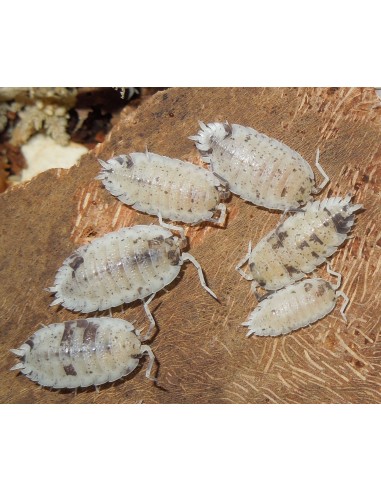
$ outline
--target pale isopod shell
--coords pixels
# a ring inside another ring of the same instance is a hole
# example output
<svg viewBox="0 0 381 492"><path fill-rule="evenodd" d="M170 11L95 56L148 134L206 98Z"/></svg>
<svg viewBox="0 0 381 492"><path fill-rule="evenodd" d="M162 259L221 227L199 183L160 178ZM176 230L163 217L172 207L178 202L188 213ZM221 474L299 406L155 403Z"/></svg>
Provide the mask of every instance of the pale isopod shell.
<svg viewBox="0 0 381 492"><path fill-rule="evenodd" d="M214 174L229 185L229 189L251 203L271 209L283 210L298 207L308 201L312 194L318 193L327 183L329 179L318 163L318 154L316 165L325 178L324 182L316 188L312 169L308 163L300 154L283 143L253 129L236 124L220 123L216 122L205 124L200 122L201 129L196 136L189 137L195 142L204 162L209 163Z"/></svg>
<svg viewBox="0 0 381 492"><path fill-rule="evenodd" d="M150 374L155 358L153 353L148 345L141 345L139 332L135 332L132 324L122 319L105 317L103 318L90 318L51 324L38 330L23 344L19 348L10 350L22 360L10 370L20 370L25 376L43 386L54 388L68 388L87 387L93 385L97 386L109 382L115 381L131 373L137 366L140 358L145 354L149 355L150 361L145 375L150 379Z"/></svg>
<svg viewBox="0 0 381 492"><path fill-rule="evenodd" d="M346 198L334 197L318 201L311 202L291 216L261 240L255 247L236 267L248 280L253 280L252 287L254 292L258 285L270 291L277 290L302 278L331 256L346 239L355 219L354 212L362 208L362 205L353 205L349 202L351 198L349 194ZM243 273L239 267L248 260L250 273Z"/></svg>
<svg viewBox="0 0 381 492"><path fill-rule="evenodd" d="M225 220L225 206L219 202L230 195L213 174L205 169L188 162L159 155L149 152L120 155L106 161L98 160L103 168L97 178L101 180L108 191L124 203L139 211L153 215L160 215L165 218L186 223L196 223L204 221L217 222L223 224ZM219 209L220 213L219 219L212 217Z"/></svg>
<svg viewBox="0 0 381 492"><path fill-rule="evenodd" d="M192 256L187 253L180 254L181 240L167 229L154 225L140 225L113 232L95 240L89 244L79 248L70 256L66 259L56 275L54 286L49 291L55 293L56 299L51 305L61 304L68 309L85 313L108 309L126 303L130 303L138 299L142 299L161 290L175 279L179 273L184 260L189 260L196 265L202 285L209 293L215 297L214 293L203 282L201 267Z"/></svg>
<svg viewBox="0 0 381 492"><path fill-rule="evenodd" d="M346 301L341 310L342 316L346 319L343 312L348 302L347 296L341 292L336 292L340 282L335 286L321 278L310 278L288 286L270 295L260 302L256 308L250 315L247 322L243 323L249 330L247 336L254 334L260 336L273 336L284 335L313 323L329 314L335 308L337 297L342 296Z"/></svg>

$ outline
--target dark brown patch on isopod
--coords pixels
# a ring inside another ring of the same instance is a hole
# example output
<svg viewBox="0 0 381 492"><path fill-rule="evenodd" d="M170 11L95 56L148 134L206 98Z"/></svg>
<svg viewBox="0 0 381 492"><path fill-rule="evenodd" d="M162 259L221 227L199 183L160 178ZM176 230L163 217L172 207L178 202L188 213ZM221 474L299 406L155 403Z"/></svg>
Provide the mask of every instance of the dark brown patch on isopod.
<svg viewBox="0 0 381 492"><path fill-rule="evenodd" d="M287 271L290 275L291 277L293 273L297 274L301 272L300 271L291 265L284 265Z"/></svg>
<svg viewBox="0 0 381 492"><path fill-rule="evenodd" d="M286 238L288 237L288 233L285 231L281 231L279 228L276 232L276 233L278 237L281 242Z"/></svg>
<svg viewBox="0 0 381 492"><path fill-rule="evenodd" d="M149 251L145 251L144 253L139 253L134 255L134 257L135 261L139 264L143 263L151 258L151 256Z"/></svg>
<svg viewBox="0 0 381 492"><path fill-rule="evenodd" d="M311 235L309 239L314 242L319 244L323 245L323 241L314 233L312 234Z"/></svg>
<svg viewBox="0 0 381 492"><path fill-rule="evenodd" d="M34 342L30 339L29 339L24 343L28 345L29 345L32 350L34 346Z"/></svg>
<svg viewBox="0 0 381 492"><path fill-rule="evenodd" d="M304 241L300 243L297 247L297 248L302 250L306 247L309 247L309 245L307 241Z"/></svg>
<svg viewBox="0 0 381 492"><path fill-rule="evenodd" d="M232 135L232 126L227 122L222 124L224 125L223 126L226 132L226 135L223 137L224 139Z"/></svg>
<svg viewBox="0 0 381 492"><path fill-rule="evenodd" d="M85 328L83 338L83 343L86 344L94 343L99 325L96 324L91 322L87 322L87 326Z"/></svg>
<svg viewBox="0 0 381 492"><path fill-rule="evenodd" d="M311 253L313 257L318 258L320 257L319 254L318 254L314 251L311 252Z"/></svg>
<svg viewBox="0 0 381 492"><path fill-rule="evenodd" d="M74 273L84 261L84 258L81 256L73 255L73 259L69 264L69 266L73 269Z"/></svg>
<svg viewBox="0 0 381 492"><path fill-rule="evenodd" d="M312 289L313 285L312 284L308 282L309 283L305 283L304 286L305 291L308 292Z"/></svg>
<svg viewBox="0 0 381 492"><path fill-rule="evenodd" d="M64 372L65 370L66 375L76 376L77 374L77 373L73 365L71 364L63 366Z"/></svg>
<svg viewBox="0 0 381 492"><path fill-rule="evenodd" d="M209 150L200 150L200 152L201 156L206 157L207 157L211 154L213 153L213 149L211 148L207 149Z"/></svg>
<svg viewBox="0 0 381 492"><path fill-rule="evenodd" d="M287 187L284 187L281 193L281 197L284 197L286 195L287 191Z"/></svg>
<svg viewBox="0 0 381 492"><path fill-rule="evenodd" d="M72 338L74 331L75 322L67 321L65 322L64 323L64 329L63 334L61 340L61 344L67 342L71 343L70 342Z"/></svg>
<svg viewBox="0 0 381 492"><path fill-rule="evenodd" d="M300 193L303 194L305 193L306 189L305 188L301 186L299 189Z"/></svg>
<svg viewBox="0 0 381 492"><path fill-rule="evenodd" d="M127 168L131 168L134 164L133 160L130 155L126 155L124 159L122 157L122 161L117 161L120 162L123 166L124 164Z"/></svg>
<svg viewBox="0 0 381 492"><path fill-rule="evenodd" d="M280 227L275 230L275 236L272 236L268 239L270 239L269 243L275 237L277 237L278 238L276 242L273 244L272 245L272 249L278 249L284 246L283 244L283 240L288 237L288 233L286 231L282 231Z"/></svg>
<svg viewBox="0 0 381 492"><path fill-rule="evenodd" d="M346 234L349 232L350 228L350 223L353 219L353 215L351 215L347 217L345 217L338 213L338 214L333 215L331 218L337 232L341 234Z"/></svg>
<svg viewBox="0 0 381 492"><path fill-rule="evenodd" d="M81 319L77 321L77 327L82 328L86 328L88 324L88 321L85 319Z"/></svg>
<svg viewBox="0 0 381 492"><path fill-rule="evenodd" d="M324 294L325 290L325 286L324 284L320 284L317 290L316 295L318 297L322 296Z"/></svg>
<svg viewBox="0 0 381 492"><path fill-rule="evenodd" d="M120 155L114 158L114 160L120 164L123 165L125 161L125 157L126 157L128 156L124 156Z"/></svg>
<svg viewBox="0 0 381 492"><path fill-rule="evenodd" d="M272 249L277 250L275 249L279 249L283 247L283 242L282 244L281 240L278 240L278 241L272 244Z"/></svg>
<svg viewBox="0 0 381 492"><path fill-rule="evenodd" d="M153 248L159 245L164 241L164 237L161 235L156 237L151 240L148 241L148 244L149 248Z"/></svg>
<svg viewBox="0 0 381 492"><path fill-rule="evenodd" d="M170 264L174 266L178 265L179 264L180 254L178 250L170 250L169 252L168 250L167 256L170 261Z"/></svg>

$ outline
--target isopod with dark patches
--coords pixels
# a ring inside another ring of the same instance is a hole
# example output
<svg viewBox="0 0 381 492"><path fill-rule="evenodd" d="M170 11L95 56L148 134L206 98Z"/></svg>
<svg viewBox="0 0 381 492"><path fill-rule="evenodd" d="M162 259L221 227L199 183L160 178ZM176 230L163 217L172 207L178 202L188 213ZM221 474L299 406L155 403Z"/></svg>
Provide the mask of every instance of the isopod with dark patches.
<svg viewBox="0 0 381 492"><path fill-rule="evenodd" d="M283 143L253 129L236 124L221 123L217 122L205 124L199 121L201 129L196 136L188 137L194 140L204 162L209 163L211 171L228 185L230 190L251 203L271 209L282 210L295 208L304 204L310 199L311 195L319 193L330 180L318 162L319 150L317 153L315 165L325 179L319 186L315 187L314 174L310 165L300 154Z"/></svg>
<svg viewBox="0 0 381 492"><path fill-rule="evenodd" d="M211 172L207 170L188 162L159 155L147 151L143 153L133 153L113 157L107 161L99 160L103 168L97 178L101 180L108 191L124 203L131 206L136 210L152 215L158 215L171 220L194 224L205 221L213 222L224 225L226 216L226 206L220 201L227 199L230 193ZM213 217L217 213L218 217Z"/></svg>
<svg viewBox="0 0 381 492"><path fill-rule="evenodd" d="M268 234L252 249L249 243L249 251L236 267L240 274L248 280L252 280L252 288L255 293L258 285L269 291L277 290L296 281L301 279L330 257L347 238L355 219L354 213L363 207L358 204L354 205L350 203L351 195L344 197L333 197L319 201L310 202L305 207L300 209ZM243 272L241 268L248 261L250 273Z"/></svg>
<svg viewBox="0 0 381 492"><path fill-rule="evenodd" d="M341 283L341 275L331 270L327 262L327 271L331 274L338 277L338 281L335 285L321 278L309 278L288 286L274 293L263 299L250 315L247 321L241 324L249 329L247 336L254 334L260 336L273 336L284 335L313 323L329 314L335 308L338 297L343 297L344 301L340 310L342 316L345 322L347 321L344 311L349 301L348 297L343 292L338 290Z"/></svg>
<svg viewBox="0 0 381 492"><path fill-rule="evenodd" d="M145 377L155 380L150 376L155 359L152 349L147 345L142 345L139 331L129 322L118 318L102 317L104 318L90 318L51 324L43 327L36 331L28 340L17 349L10 350L22 360L10 369L20 370L24 375L42 386L54 388L71 388L96 386L115 381L131 373L137 366L141 357L146 354L150 357Z"/></svg>
<svg viewBox="0 0 381 492"><path fill-rule="evenodd" d="M61 304L68 309L85 313L104 310L151 296L150 301L154 294L162 289L176 278L184 261L191 261L197 269L201 284L206 291L216 298L215 294L206 286L201 267L194 257L188 253L181 253L181 247L184 247L184 239L174 235L168 230L168 226L164 227L153 225L139 225L107 234L79 248L70 256L66 259L56 275L54 286L48 289L56 298L51 305ZM145 307L152 326L154 322L152 317L149 313L146 302Z"/></svg>

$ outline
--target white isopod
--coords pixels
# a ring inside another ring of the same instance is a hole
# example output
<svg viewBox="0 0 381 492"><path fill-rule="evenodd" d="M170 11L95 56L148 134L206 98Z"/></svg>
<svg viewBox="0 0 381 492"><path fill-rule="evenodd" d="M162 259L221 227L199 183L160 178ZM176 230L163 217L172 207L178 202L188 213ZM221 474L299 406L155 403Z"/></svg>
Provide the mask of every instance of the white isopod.
<svg viewBox="0 0 381 492"><path fill-rule="evenodd" d="M327 257L331 256L346 239L355 219L354 212L362 208L360 204L354 205L350 203L351 195L344 197L334 197L308 203L305 207L300 209L268 234L251 250L250 243L248 253L239 263L236 268L243 277L252 281L252 288L255 293L258 285L269 291L277 290L296 281L301 279L325 261ZM241 270L241 266L248 261L250 273L246 273Z"/></svg>
<svg viewBox="0 0 381 492"><path fill-rule="evenodd" d="M56 298L51 305L61 304L68 309L85 313L108 309L126 303L130 303L138 299L143 299L159 291L176 278L184 261L189 260L196 266L201 284L206 291L216 298L215 294L206 286L201 267L194 257L188 253L182 253L180 248L184 246L184 240L172 234L164 223L166 228L154 225L139 225L107 234L78 249L66 259L56 275L54 286L47 290L54 293ZM154 322L147 308L148 301L144 305L152 327Z"/></svg>
<svg viewBox="0 0 381 492"><path fill-rule="evenodd" d="M196 223L204 221L214 222L223 225L226 217L226 206L219 202L228 198L231 194L227 190L212 173L191 163L147 152L143 153L133 153L117 156L107 161L99 160L103 168L97 178L101 180L108 191L124 203L131 206L135 209L151 215L160 215L165 218L186 223ZM219 217L215 218L214 214L219 211Z"/></svg>
<svg viewBox="0 0 381 492"><path fill-rule="evenodd" d="M116 318L103 317L83 319L52 324L45 326L38 330L23 344L17 349L10 350L22 360L10 369L20 370L25 376L43 386L54 388L71 388L96 386L115 381L129 374L137 367L139 360L144 354L148 354L150 360L146 372L146 377L153 380L150 376L155 357L149 345L142 345L139 331L134 329L133 325L127 321Z"/></svg>
<svg viewBox="0 0 381 492"><path fill-rule="evenodd" d="M331 270L327 262L327 272L338 277L337 285L334 285L321 278L312 278L304 280L288 286L270 295L261 301L254 311L249 316L248 321L242 324L249 329L247 336L254 334L260 336L273 336L284 335L300 328L311 324L327 315L334 309L338 297L344 297L344 302L340 310L343 319L347 321L344 311L349 301L348 297L343 292L336 290L340 287L341 281L341 275Z"/></svg>
<svg viewBox="0 0 381 492"><path fill-rule="evenodd" d="M310 199L311 195L319 193L330 180L318 162L319 152L318 150L315 164L325 180L315 188L313 171L308 163L300 154L281 142L258 132L254 129L236 124L220 123L216 122L206 124L199 122L201 129L196 136L188 137L196 142L196 146L200 152L204 162L209 163L212 171L221 181L226 183L231 191L251 203L271 209L283 210L299 207Z"/></svg>

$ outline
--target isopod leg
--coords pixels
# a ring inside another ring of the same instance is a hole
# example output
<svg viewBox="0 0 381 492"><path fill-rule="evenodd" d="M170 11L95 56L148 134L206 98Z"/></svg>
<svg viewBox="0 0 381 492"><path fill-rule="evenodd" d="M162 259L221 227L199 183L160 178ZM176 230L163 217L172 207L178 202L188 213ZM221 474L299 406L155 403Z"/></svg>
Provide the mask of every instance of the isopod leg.
<svg viewBox="0 0 381 492"><path fill-rule="evenodd" d="M227 180L217 173L213 171L212 171L214 175L220 181L221 185L227 189L228 191L229 187L229 182Z"/></svg>
<svg viewBox="0 0 381 492"><path fill-rule="evenodd" d="M338 280L336 285L335 285L331 283L333 289L336 290L340 287L342 278L342 275L339 273L332 270L329 263L327 261L327 272L332 275L336 277L337 277Z"/></svg>
<svg viewBox="0 0 381 492"><path fill-rule="evenodd" d="M148 379L152 381L156 381L156 378L151 377L151 373L155 360L155 356L151 348L147 345L142 345L141 348L141 353L147 353L149 357L149 361L147 369L145 374Z"/></svg>
<svg viewBox="0 0 381 492"><path fill-rule="evenodd" d="M248 261L251 254L252 249L251 245L251 241L250 240L248 247L248 252L245 256L245 257L241 259L239 263L237 264L235 268L241 276L250 281L253 280L252 276L244 272L241 268L244 264Z"/></svg>
<svg viewBox="0 0 381 492"><path fill-rule="evenodd" d="M150 324L146 334L142 340L143 341L150 339L152 330L153 330L156 325L156 323L147 305L151 302L155 295L155 293L149 297L147 301L143 301L143 303L144 309L148 318L150 322Z"/></svg>
<svg viewBox="0 0 381 492"><path fill-rule="evenodd" d="M343 297L344 301L340 309L340 312L345 322L347 323L347 318L345 314L344 315L344 310L345 310L349 302L349 299L347 295L341 291L336 291L336 298L341 297Z"/></svg>
<svg viewBox="0 0 381 492"><path fill-rule="evenodd" d="M185 262L187 260L193 263L193 264L196 268L197 269L201 285L211 296L218 300L217 296L214 293L206 284L202 270L201 266L200 265L194 257L188 253L184 253L182 254L182 258Z"/></svg>
<svg viewBox="0 0 381 492"><path fill-rule="evenodd" d="M221 203L216 207L216 208L220 210L220 215L219 219L217 223L218 225L223 226L225 225L226 217L226 205Z"/></svg>
<svg viewBox="0 0 381 492"><path fill-rule="evenodd" d="M330 180L328 176L322 167L319 162L319 154L320 156L319 147L317 150L315 164L318 170L323 177L324 179L322 183L316 188L314 189L313 193L316 194L320 192L326 186Z"/></svg>
<svg viewBox="0 0 381 492"><path fill-rule="evenodd" d="M184 232L184 228L180 226L169 225L163 221L161 213L159 212L158 214L159 224L163 227L170 230L174 230L179 232L180 234L181 240L185 242L186 244L186 237Z"/></svg>
<svg viewBox="0 0 381 492"><path fill-rule="evenodd" d="M220 216L217 218L211 218L207 220L210 222L215 223L220 226L222 227L225 225L226 217L226 205L221 203L214 209L216 210L220 210Z"/></svg>

